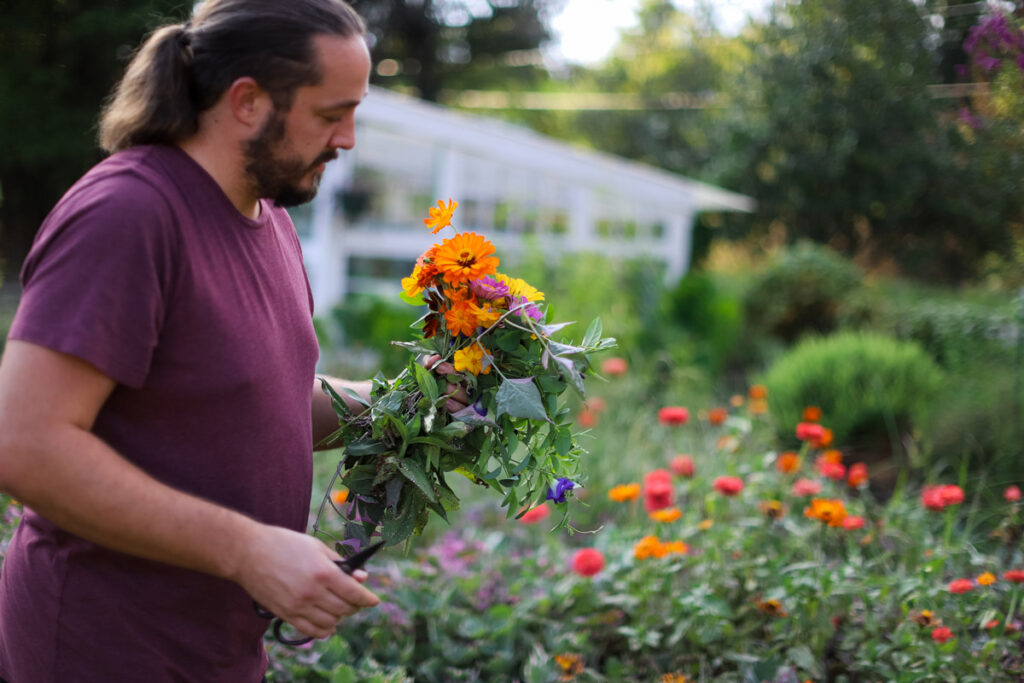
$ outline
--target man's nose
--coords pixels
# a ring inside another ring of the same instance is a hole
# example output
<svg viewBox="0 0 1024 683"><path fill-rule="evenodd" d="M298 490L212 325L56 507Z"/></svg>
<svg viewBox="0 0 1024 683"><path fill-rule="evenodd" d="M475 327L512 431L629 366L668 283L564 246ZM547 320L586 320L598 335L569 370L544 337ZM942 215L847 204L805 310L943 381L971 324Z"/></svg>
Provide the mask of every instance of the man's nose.
<svg viewBox="0 0 1024 683"><path fill-rule="evenodd" d="M329 142L331 147L349 150L353 148L355 144L355 124L354 117L346 117L346 119L339 123L336 127Z"/></svg>

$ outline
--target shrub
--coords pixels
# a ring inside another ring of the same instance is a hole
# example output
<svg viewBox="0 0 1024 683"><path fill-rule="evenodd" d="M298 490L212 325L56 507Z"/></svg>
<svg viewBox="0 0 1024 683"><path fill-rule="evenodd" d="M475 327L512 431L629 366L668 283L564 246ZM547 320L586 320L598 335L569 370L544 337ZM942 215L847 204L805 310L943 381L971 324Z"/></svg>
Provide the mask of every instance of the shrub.
<svg viewBox="0 0 1024 683"><path fill-rule="evenodd" d="M781 436L792 441L794 426L800 421L804 406L815 405L822 409L823 423L832 429L837 444L866 444L880 436L888 435L890 440L905 433L914 425L919 425L942 383L942 372L931 358L917 344L870 333L846 332L827 337L805 340L775 362L760 382L769 387L769 399Z"/></svg>
<svg viewBox="0 0 1024 683"><path fill-rule="evenodd" d="M784 250L759 274L752 280L744 301L744 310L748 327L755 336L767 336L791 343L808 333L828 333L836 329L843 314L844 302L862 286L862 274L855 265L826 247L809 243L801 243L795 247Z"/></svg>
<svg viewBox="0 0 1024 683"><path fill-rule="evenodd" d="M667 307L670 318L695 342L695 361L714 372L721 370L738 344L742 332L741 305L739 299L719 286L707 272L689 272L667 295Z"/></svg>

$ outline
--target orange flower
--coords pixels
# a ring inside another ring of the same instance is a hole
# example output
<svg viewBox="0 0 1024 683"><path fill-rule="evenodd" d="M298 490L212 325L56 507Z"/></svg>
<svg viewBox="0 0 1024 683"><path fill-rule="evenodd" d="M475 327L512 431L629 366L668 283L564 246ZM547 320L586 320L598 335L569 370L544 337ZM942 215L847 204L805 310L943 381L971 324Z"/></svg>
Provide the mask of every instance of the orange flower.
<svg viewBox="0 0 1024 683"><path fill-rule="evenodd" d="M343 504L347 501L348 495L348 490L339 489L332 492L331 495L331 499L335 505L339 505Z"/></svg>
<svg viewBox="0 0 1024 683"><path fill-rule="evenodd" d="M502 315L501 311L494 309L491 303L484 303L483 306L479 306L475 303L471 301L469 303L470 309L476 318L477 326L487 328L493 325Z"/></svg>
<svg viewBox="0 0 1024 683"><path fill-rule="evenodd" d="M748 394L749 398L756 400L762 400L767 399L768 393L767 387L760 384L755 384L749 388Z"/></svg>
<svg viewBox="0 0 1024 683"><path fill-rule="evenodd" d="M769 500L759 502L759 508L762 513L763 514L770 519L778 519L784 516L785 512L784 508L781 502L777 500Z"/></svg>
<svg viewBox="0 0 1024 683"><path fill-rule="evenodd" d="M608 496L611 501L618 502L625 502L635 500L640 496L640 487L638 483L631 483L618 485L610 489Z"/></svg>
<svg viewBox="0 0 1024 683"><path fill-rule="evenodd" d="M726 408L718 407L709 411L708 416L708 422L713 426L717 426L723 424L726 419L728 414Z"/></svg>
<svg viewBox="0 0 1024 683"><path fill-rule="evenodd" d="M649 512L649 518L657 522L668 523L676 521L681 517L681 512L678 508L672 507L673 508L668 508L656 510Z"/></svg>
<svg viewBox="0 0 1024 683"><path fill-rule="evenodd" d="M469 301L458 301L444 314L445 320L450 331L454 334L462 334L468 337L474 334L478 326L478 319L473 310L473 304Z"/></svg>
<svg viewBox="0 0 1024 683"><path fill-rule="evenodd" d="M776 468L780 473L789 474L798 470L802 461L796 452L788 451L780 454L776 461Z"/></svg>
<svg viewBox="0 0 1024 683"><path fill-rule="evenodd" d="M780 601L776 599L771 599L763 601L757 601L757 605L758 609L769 616L778 617L783 617L787 616L787 612L784 609Z"/></svg>
<svg viewBox="0 0 1024 683"><path fill-rule="evenodd" d="M496 273L499 262L498 258L491 256L496 248L482 236L475 233L460 233L449 239L445 239L437 249L435 256L435 262L438 269L443 275L445 282L453 285L478 279Z"/></svg>
<svg viewBox="0 0 1024 683"><path fill-rule="evenodd" d="M818 448L826 448L832 444L834 439L834 434L832 430L828 428L825 428L820 437L812 442L812 445Z"/></svg>
<svg viewBox="0 0 1024 683"><path fill-rule="evenodd" d="M449 198L447 207L442 200L438 200L438 204L437 208L432 207L428 211L429 217L423 220L428 228L432 228L431 234L435 234L445 227L449 226L455 210L458 206L458 202Z"/></svg>
<svg viewBox="0 0 1024 683"><path fill-rule="evenodd" d="M742 406L744 402L744 397L739 394L734 394L730 399L730 404L734 407L738 408Z"/></svg>
<svg viewBox="0 0 1024 683"><path fill-rule="evenodd" d="M831 527L837 527L842 526L843 522L847 515L843 502L839 500L819 499L816 498L811 500L811 506L805 508L804 515L806 518L816 519L825 523Z"/></svg>
<svg viewBox="0 0 1024 683"><path fill-rule="evenodd" d="M808 406L804 408L802 415L802 420L805 422L818 422L822 416L822 412L820 408L816 406Z"/></svg>
<svg viewBox="0 0 1024 683"><path fill-rule="evenodd" d="M662 545L667 554L685 554L689 552L689 548L686 543L680 540L665 543Z"/></svg>
<svg viewBox="0 0 1024 683"><path fill-rule="evenodd" d="M689 679L684 675L678 672L671 673L666 673L661 676L660 683L689 683Z"/></svg>
<svg viewBox="0 0 1024 683"><path fill-rule="evenodd" d="M555 655L554 659L561 672L559 681L571 681L577 675L583 672L584 668L584 663L582 657L577 654L563 654Z"/></svg>
<svg viewBox="0 0 1024 683"><path fill-rule="evenodd" d="M709 529L713 526L713 519L705 519L699 522L697 526L699 530L705 531Z"/></svg>
<svg viewBox="0 0 1024 683"><path fill-rule="evenodd" d="M664 557L669 552L656 536L648 535L641 539L634 547L634 556L637 560L641 560L653 557L658 558Z"/></svg>
<svg viewBox="0 0 1024 683"><path fill-rule="evenodd" d="M754 399L749 402L748 411L752 414L764 414L768 412L768 404L766 400L762 399Z"/></svg>
<svg viewBox="0 0 1024 683"><path fill-rule="evenodd" d="M994 574L990 572L986 572L978 576L976 580L979 585L984 586L988 586L994 584L997 580Z"/></svg>
<svg viewBox="0 0 1024 683"><path fill-rule="evenodd" d="M841 464L843 457L842 452L836 449L830 449L823 452L819 457L819 461Z"/></svg>

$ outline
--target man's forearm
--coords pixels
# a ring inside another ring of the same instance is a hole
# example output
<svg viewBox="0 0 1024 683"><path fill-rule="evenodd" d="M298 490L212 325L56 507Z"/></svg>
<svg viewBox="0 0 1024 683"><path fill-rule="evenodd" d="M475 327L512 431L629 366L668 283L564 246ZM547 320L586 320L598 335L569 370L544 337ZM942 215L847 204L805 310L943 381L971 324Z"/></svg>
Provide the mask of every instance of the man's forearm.
<svg viewBox="0 0 1024 683"><path fill-rule="evenodd" d="M261 525L242 514L174 489L156 480L126 460L93 434L69 424L44 434L31 434L17 440L5 440L3 486L9 493L56 525L99 545L128 554L203 572L231 580L237 579L252 537Z"/></svg>

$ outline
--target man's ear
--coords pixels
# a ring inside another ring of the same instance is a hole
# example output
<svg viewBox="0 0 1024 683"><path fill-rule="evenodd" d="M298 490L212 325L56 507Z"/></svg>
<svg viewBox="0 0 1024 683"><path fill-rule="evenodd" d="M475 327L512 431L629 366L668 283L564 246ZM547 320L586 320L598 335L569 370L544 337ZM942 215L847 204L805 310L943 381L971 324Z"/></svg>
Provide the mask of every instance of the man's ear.
<svg viewBox="0 0 1024 683"><path fill-rule="evenodd" d="M248 128L257 129L261 127L268 114L273 108L273 103L268 93L260 87L252 77L243 77L235 80L229 87L227 93L228 101L234 120Z"/></svg>

